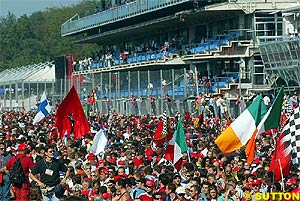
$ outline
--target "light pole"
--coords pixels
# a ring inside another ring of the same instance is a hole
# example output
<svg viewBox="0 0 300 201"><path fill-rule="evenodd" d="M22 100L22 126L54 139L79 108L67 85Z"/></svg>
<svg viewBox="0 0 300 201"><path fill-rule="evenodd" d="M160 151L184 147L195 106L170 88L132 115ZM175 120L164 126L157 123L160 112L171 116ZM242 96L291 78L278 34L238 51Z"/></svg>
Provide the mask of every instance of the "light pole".
<svg viewBox="0 0 300 201"><path fill-rule="evenodd" d="M244 62L240 59L239 61L234 61L235 64L238 64L239 72L239 95L242 96L241 91L241 69L240 65Z"/></svg>

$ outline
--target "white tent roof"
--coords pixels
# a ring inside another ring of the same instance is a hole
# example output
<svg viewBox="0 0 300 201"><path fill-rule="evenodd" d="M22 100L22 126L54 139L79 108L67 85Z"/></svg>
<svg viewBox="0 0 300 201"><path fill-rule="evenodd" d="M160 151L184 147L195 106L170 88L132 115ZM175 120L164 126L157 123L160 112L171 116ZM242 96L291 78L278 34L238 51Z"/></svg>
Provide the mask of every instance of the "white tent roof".
<svg viewBox="0 0 300 201"><path fill-rule="evenodd" d="M55 80L55 65L53 61L49 62L31 65L25 66L20 67L12 69L7 69L1 72L0 73L0 84L4 84L10 82L39 82L41 81L50 82Z"/></svg>

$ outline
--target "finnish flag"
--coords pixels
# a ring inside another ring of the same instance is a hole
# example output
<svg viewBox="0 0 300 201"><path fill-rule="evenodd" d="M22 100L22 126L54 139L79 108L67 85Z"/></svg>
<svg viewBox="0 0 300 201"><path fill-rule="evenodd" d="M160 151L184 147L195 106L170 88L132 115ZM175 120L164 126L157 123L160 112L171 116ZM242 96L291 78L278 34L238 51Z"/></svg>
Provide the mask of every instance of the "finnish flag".
<svg viewBox="0 0 300 201"><path fill-rule="evenodd" d="M38 108L37 111L36 115L33 121L33 124L35 124L39 122L46 116L51 112L51 107L46 97L46 96L45 92L44 92L41 97L40 103Z"/></svg>

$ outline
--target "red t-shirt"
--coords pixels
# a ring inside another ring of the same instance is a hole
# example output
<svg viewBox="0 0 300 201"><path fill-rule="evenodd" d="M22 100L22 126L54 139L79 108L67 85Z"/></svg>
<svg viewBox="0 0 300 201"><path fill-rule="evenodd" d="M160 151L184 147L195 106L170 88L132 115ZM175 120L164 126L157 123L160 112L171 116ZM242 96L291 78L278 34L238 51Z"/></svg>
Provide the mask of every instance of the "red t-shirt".
<svg viewBox="0 0 300 201"><path fill-rule="evenodd" d="M6 167L9 170L13 168L13 166L17 159L21 158L23 158L19 160L21 160L21 164L27 178L29 174L29 170L32 170L34 168L34 164L32 158L29 157L24 155L25 154L17 154L17 155L13 157L7 162ZM29 183L29 180L28 181Z"/></svg>
<svg viewBox="0 0 300 201"><path fill-rule="evenodd" d="M136 168L137 168L144 163L143 160L139 160L136 156L133 160L134 165L135 163Z"/></svg>
<svg viewBox="0 0 300 201"><path fill-rule="evenodd" d="M141 200L146 201L152 201L153 200L151 196L146 193L142 193L144 194L140 194L139 197Z"/></svg>
<svg viewBox="0 0 300 201"><path fill-rule="evenodd" d="M82 188L81 194L83 195L87 195L85 196L91 197L93 192L94 191L90 188L88 188L85 192Z"/></svg>

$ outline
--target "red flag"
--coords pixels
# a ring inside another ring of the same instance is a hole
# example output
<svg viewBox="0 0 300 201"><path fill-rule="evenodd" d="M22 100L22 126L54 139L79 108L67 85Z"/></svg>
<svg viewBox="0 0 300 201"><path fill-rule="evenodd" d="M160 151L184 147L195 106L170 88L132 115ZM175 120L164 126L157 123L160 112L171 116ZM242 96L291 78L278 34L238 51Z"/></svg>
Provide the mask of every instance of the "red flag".
<svg viewBox="0 0 300 201"><path fill-rule="evenodd" d="M270 171L273 171L275 175L275 180L278 181L281 177L287 177L290 171L290 161L294 164L299 164L299 153L298 155L300 148L299 144L300 138L300 108L296 107L293 111L293 113L289 118L286 124L282 130L281 134L278 139L276 144L276 148L274 152L270 166Z"/></svg>
<svg viewBox="0 0 300 201"><path fill-rule="evenodd" d="M65 134L69 137L72 132L74 135L74 139L79 139L84 135L90 132L90 128L82 106L79 98L75 88L73 86L67 95L59 106L57 110L55 120L60 136L61 137L63 138ZM73 131L72 128L72 123L73 125Z"/></svg>
<svg viewBox="0 0 300 201"><path fill-rule="evenodd" d="M160 144L164 144L166 135L164 135L162 134L163 128L163 122L161 119L158 124L157 128L153 137L153 141L156 145Z"/></svg>
<svg viewBox="0 0 300 201"><path fill-rule="evenodd" d="M275 182L276 182L282 179L281 172L281 168L282 170L283 177L287 177L289 175L290 169L291 153L287 146L287 142L285 140L285 136L283 132L278 139L276 143L276 146L272 157L269 171L274 173Z"/></svg>

